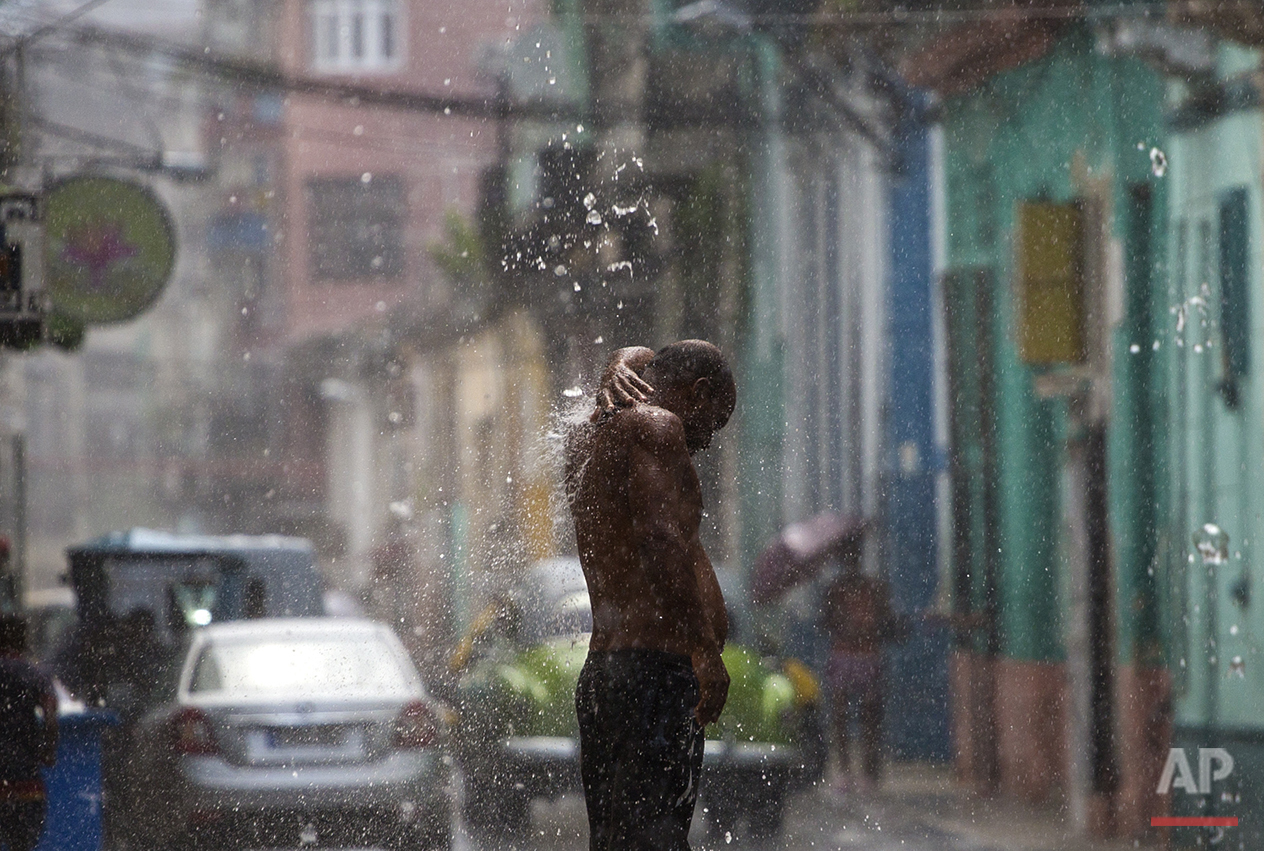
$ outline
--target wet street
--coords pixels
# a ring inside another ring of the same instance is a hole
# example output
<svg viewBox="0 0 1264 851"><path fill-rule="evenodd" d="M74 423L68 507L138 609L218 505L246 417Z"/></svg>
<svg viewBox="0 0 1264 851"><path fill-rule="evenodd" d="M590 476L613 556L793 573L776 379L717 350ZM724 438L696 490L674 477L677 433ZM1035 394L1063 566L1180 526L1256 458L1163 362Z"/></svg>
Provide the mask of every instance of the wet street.
<svg viewBox="0 0 1264 851"><path fill-rule="evenodd" d="M717 836L709 830L702 812L695 820L690 843L700 851L721 851L728 848L749 851L973 851L1105 851L1137 847L1131 842L1097 843L1075 838L1053 813L969 797L953 783L946 770L897 767L882 790L872 793L842 795L824 786L799 793L789 800L783 832L775 839L757 840L740 833ZM534 804L531 837L481 837L458 829L453 851L584 851L587 847L583 802L580 796L568 796L552 802L539 801Z"/></svg>

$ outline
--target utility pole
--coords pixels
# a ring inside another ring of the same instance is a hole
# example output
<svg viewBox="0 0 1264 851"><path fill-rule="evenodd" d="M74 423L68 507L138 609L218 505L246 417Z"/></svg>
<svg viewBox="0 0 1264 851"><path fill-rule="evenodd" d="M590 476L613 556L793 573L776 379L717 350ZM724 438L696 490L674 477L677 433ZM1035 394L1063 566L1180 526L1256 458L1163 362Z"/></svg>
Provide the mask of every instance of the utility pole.
<svg viewBox="0 0 1264 851"><path fill-rule="evenodd" d="M11 374L16 365L8 349L24 350L38 344L43 338L47 306L43 276L43 234L39 195L13 187L28 176L16 173L28 155L23 140L26 92L24 43L20 38L9 51L0 55L0 396L4 417L0 421L0 532L5 540L4 558L0 562L0 611L21 611L27 555L25 426L22 415L24 395L20 382Z"/></svg>

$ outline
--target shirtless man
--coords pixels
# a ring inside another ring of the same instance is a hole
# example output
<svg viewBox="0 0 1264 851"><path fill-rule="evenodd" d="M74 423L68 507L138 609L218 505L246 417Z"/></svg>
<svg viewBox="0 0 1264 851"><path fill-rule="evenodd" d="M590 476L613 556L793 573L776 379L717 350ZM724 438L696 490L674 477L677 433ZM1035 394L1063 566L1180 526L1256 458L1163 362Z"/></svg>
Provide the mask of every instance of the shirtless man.
<svg viewBox="0 0 1264 851"><path fill-rule="evenodd" d="M728 675L720 656L728 631L727 613L715 574L698 536L702 507L699 481L690 455L709 446L712 435L727 423L737 400L732 375L717 347L701 341L681 341L649 357L631 358L647 383L620 397L621 407L600 395L594 421L580 432L567 451L567 481L580 558L590 593L594 621L589 654L578 681L576 700L581 740L581 770L589 818L591 851L659 850L688 851L687 837L697 796L704 742L703 726L717 720L728 693Z"/></svg>

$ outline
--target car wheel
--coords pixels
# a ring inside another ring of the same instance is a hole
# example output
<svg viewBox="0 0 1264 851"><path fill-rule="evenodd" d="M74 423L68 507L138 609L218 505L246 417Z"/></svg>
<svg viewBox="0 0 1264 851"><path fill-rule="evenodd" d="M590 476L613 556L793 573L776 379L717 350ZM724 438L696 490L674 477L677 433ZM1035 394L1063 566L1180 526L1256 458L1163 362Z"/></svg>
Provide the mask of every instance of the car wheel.
<svg viewBox="0 0 1264 851"><path fill-rule="evenodd" d="M525 835L530 829L530 800L528 795L521 790L492 787L474 790L467 790L464 811L465 820L470 827L478 831L495 835Z"/></svg>
<svg viewBox="0 0 1264 851"><path fill-rule="evenodd" d="M385 844L392 851L449 851L452 845L452 831L449 822L424 825L401 825Z"/></svg>
<svg viewBox="0 0 1264 851"><path fill-rule="evenodd" d="M706 799L706 813L708 837L714 841L731 841L736 834L738 818L741 808L739 802L731 797L726 797L724 801Z"/></svg>
<svg viewBox="0 0 1264 851"><path fill-rule="evenodd" d="M784 814L785 800L783 794L773 792L765 797L759 797L752 801L749 811L749 822L751 838L759 840L764 840L777 836L781 830Z"/></svg>
<svg viewBox="0 0 1264 851"><path fill-rule="evenodd" d="M169 839L165 845L166 851L223 851L233 846L221 839L214 839L202 833L184 831Z"/></svg>

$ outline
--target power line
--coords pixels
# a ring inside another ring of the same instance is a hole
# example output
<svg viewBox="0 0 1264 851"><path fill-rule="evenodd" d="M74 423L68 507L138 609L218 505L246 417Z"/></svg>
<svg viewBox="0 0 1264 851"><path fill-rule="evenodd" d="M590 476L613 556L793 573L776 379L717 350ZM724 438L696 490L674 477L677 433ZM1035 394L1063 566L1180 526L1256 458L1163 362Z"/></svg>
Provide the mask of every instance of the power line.
<svg viewBox="0 0 1264 851"><path fill-rule="evenodd" d="M787 13L741 14L742 21L757 28L774 28L780 26L798 26L805 27L823 25L865 26L878 25L925 25L982 22L992 20L1061 20L1145 17L1163 17L1170 4L1163 2L1121 2L1112 5L1059 3L1041 6L1031 5L991 5L972 8L943 8L924 10L911 10L898 7L884 11L822 11L807 13ZM598 14L582 14L583 23L595 25L621 24L631 26L652 21L654 16L638 14Z"/></svg>
<svg viewBox="0 0 1264 851"><path fill-rule="evenodd" d="M36 128L48 134L71 141L100 148L111 148L124 152L148 162L161 163L162 153L128 141L69 126L33 115L27 115L27 121Z"/></svg>
<svg viewBox="0 0 1264 851"><path fill-rule="evenodd" d="M551 121L583 118L582 110L576 105L544 101L511 103L494 95L440 95L394 88L380 88L345 82L292 75L266 64L228 57L211 52L209 48L193 48L150 37L91 26L79 26L72 30L81 40L144 55L162 56L185 68L254 88L320 97L352 106L379 106L403 111L426 112L458 117L488 119L513 118L532 118Z"/></svg>
<svg viewBox="0 0 1264 851"><path fill-rule="evenodd" d="M110 0L88 0L70 12L45 25L37 28L29 33L14 37L13 43L0 51L0 59L7 57L20 49L53 33L65 28L76 20L108 2Z"/></svg>

